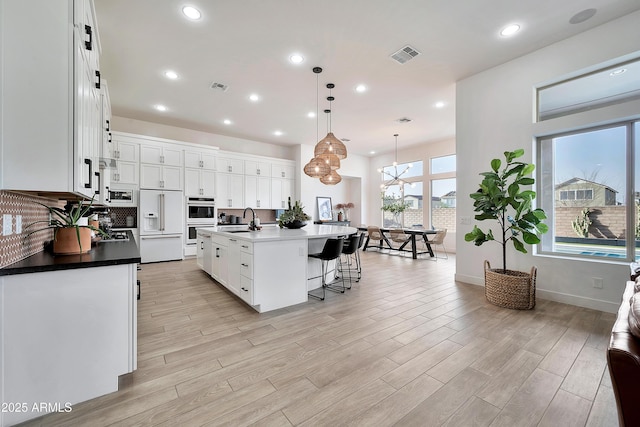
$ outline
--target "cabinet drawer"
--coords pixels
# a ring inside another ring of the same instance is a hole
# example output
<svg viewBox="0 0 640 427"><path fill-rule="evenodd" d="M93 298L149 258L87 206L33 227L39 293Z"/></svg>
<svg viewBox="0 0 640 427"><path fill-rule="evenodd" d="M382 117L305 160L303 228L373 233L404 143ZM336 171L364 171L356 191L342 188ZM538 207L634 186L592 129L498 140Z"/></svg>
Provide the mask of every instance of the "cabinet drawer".
<svg viewBox="0 0 640 427"><path fill-rule="evenodd" d="M253 296L253 280L244 276L241 276L241 283L240 292L239 296L247 303L250 305L254 305Z"/></svg>
<svg viewBox="0 0 640 427"><path fill-rule="evenodd" d="M252 279L253 277L253 273L252 262L253 258L252 254L241 252L240 255L240 272L241 276L246 277Z"/></svg>
<svg viewBox="0 0 640 427"><path fill-rule="evenodd" d="M215 235L212 235L212 243L215 244L227 247L228 245L228 238L226 237L221 236L217 235L213 234Z"/></svg>
<svg viewBox="0 0 640 427"><path fill-rule="evenodd" d="M248 242L244 241L241 241L240 246L241 253L242 252L244 252L249 254L253 254L253 243Z"/></svg>

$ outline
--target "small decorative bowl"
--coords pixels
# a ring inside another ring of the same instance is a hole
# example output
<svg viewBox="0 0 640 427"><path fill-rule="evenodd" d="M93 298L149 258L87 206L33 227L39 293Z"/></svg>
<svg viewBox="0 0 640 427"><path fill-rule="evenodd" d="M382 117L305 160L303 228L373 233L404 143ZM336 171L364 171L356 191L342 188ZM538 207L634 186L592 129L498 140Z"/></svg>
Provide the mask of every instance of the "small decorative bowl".
<svg viewBox="0 0 640 427"><path fill-rule="evenodd" d="M295 221L283 224L284 226L285 227L291 229L299 229L307 225L307 223L306 221L294 220Z"/></svg>

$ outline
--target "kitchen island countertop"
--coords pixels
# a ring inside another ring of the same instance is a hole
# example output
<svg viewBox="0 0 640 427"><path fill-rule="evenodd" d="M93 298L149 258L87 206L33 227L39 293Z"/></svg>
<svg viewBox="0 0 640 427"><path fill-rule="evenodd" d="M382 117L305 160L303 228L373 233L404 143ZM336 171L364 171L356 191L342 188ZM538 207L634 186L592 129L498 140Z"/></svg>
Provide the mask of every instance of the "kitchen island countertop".
<svg viewBox="0 0 640 427"><path fill-rule="evenodd" d="M54 255L46 251L40 252L29 257L0 269L0 276L73 269L139 263L141 259L139 250L131 231L127 231L129 237L129 241L115 242L98 242L89 253L73 255Z"/></svg>
<svg viewBox="0 0 640 427"><path fill-rule="evenodd" d="M261 230L255 231L248 230L247 226L241 226L233 227L229 226L219 227L205 227L197 229L210 233L218 234L255 243L273 241L326 238L345 235L346 236L358 232L357 228L331 225L324 225L308 224L304 227L299 229L291 229L275 227L263 227Z"/></svg>

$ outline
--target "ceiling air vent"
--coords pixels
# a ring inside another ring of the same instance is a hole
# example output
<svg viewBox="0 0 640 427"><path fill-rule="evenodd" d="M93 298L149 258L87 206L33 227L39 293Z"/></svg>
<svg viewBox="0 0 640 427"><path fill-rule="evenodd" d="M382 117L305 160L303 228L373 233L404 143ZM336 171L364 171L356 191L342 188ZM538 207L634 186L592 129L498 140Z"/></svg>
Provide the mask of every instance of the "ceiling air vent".
<svg viewBox="0 0 640 427"><path fill-rule="evenodd" d="M225 92L228 90L228 85L225 85L221 83L215 82L213 82L210 86L211 89L220 91Z"/></svg>
<svg viewBox="0 0 640 427"><path fill-rule="evenodd" d="M402 124L411 122L412 120L412 119L405 117L401 118L398 119L394 121Z"/></svg>
<svg viewBox="0 0 640 427"><path fill-rule="evenodd" d="M406 46L389 56L392 58L392 59L401 64L403 64L407 62L420 54L417 50L407 44Z"/></svg>

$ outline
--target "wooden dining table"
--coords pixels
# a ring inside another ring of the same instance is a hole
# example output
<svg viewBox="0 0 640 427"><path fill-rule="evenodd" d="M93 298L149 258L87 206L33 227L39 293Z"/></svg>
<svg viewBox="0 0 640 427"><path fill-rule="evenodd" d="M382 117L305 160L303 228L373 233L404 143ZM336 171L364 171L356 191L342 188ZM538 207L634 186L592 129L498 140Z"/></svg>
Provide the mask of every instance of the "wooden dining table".
<svg viewBox="0 0 640 427"><path fill-rule="evenodd" d="M385 247L383 245L385 242L389 249L393 250L404 251L406 246L410 243L411 247L412 258L416 260L419 253L428 253L431 258L435 256L428 239L427 240L427 235L432 234L436 234L435 230L424 229L420 228L402 228L403 232L409 236L409 239L398 248L394 248L386 235L392 230L389 228L380 228L381 234L383 238L376 247L381 250ZM421 237L426 245L427 251L419 252L417 250L416 239ZM366 251L370 240L370 238L367 234L367 238L363 247L363 251ZM358 227L358 230L366 232L368 231L367 227Z"/></svg>

